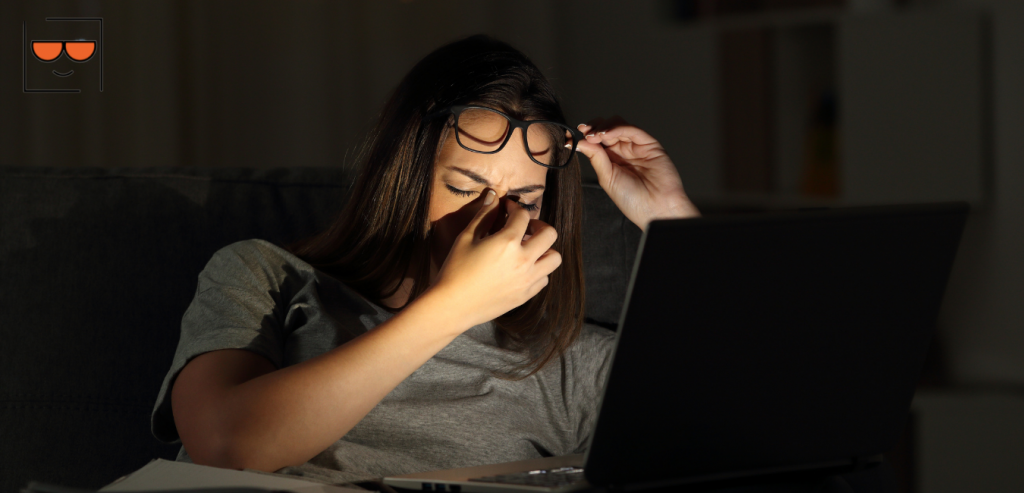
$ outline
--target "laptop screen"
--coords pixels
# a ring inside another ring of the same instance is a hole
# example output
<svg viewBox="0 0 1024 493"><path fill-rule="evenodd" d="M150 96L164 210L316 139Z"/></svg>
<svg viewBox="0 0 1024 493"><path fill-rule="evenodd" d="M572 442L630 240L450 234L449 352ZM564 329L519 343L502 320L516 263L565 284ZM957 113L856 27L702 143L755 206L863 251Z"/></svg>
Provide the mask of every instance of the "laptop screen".
<svg viewBox="0 0 1024 493"><path fill-rule="evenodd" d="M930 340L967 213L966 203L858 208L653 221L642 238L618 332L614 359L587 457L586 476L592 484L617 485L669 483L827 466L889 451L901 434Z"/></svg>

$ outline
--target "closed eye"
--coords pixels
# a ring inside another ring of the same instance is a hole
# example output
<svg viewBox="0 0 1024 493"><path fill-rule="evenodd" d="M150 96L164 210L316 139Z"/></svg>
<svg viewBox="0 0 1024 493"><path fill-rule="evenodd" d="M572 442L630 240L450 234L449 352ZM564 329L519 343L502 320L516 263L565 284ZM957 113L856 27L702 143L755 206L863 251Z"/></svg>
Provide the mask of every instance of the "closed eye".
<svg viewBox="0 0 1024 493"><path fill-rule="evenodd" d="M531 212L536 210L538 209L538 205L534 204L529 204L517 201L518 204L524 209Z"/></svg>
<svg viewBox="0 0 1024 493"><path fill-rule="evenodd" d="M467 197L472 195L477 192L467 191L455 188L450 185L446 184L446 186L450 192L456 195Z"/></svg>
<svg viewBox="0 0 1024 493"><path fill-rule="evenodd" d="M446 188L453 194L458 196L467 197L475 194L479 192L462 190L454 187L448 184L445 184ZM517 201L517 204L524 209L528 211L534 211L538 209L538 204L529 204Z"/></svg>

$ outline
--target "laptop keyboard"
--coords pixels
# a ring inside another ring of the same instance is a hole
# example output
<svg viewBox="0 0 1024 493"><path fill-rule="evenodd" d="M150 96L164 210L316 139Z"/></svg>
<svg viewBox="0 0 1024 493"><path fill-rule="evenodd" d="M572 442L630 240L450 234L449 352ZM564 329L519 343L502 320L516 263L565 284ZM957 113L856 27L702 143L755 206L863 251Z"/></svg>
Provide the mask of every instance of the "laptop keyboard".
<svg viewBox="0 0 1024 493"><path fill-rule="evenodd" d="M475 478L471 478L470 481L546 487L558 487L567 485L584 480L583 468L577 468L569 466L555 469L541 470L537 470L508 474Z"/></svg>

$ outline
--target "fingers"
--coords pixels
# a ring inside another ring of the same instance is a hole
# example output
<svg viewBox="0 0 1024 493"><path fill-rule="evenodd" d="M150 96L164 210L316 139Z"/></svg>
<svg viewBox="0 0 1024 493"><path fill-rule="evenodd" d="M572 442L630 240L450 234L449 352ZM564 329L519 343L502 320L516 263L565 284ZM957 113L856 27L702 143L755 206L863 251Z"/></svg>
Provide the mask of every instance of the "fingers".
<svg viewBox="0 0 1024 493"><path fill-rule="evenodd" d="M597 175L598 181L602 186L607 186L611 180L612 174L612 164L606 150L600 143L592 143L586 139L579 142L577 146L577 150L587 157L594 169ZM582 124L579 129L589 128Z"/></svg>
<svg viewBox="0 0 1024 493"><path fill-rule="evenodd" d="M529 223L532 232L530 237L522 243L525 250L532 258L536 259L550 250L557 238L557 232L555 228L538 219L531 219Z"/></svg>
<svg viewBox="0 0 1024 493"><path fill-rule="evenodd" d="M473 239L480 239L486 237L496 217L496 214L492 214L496 209L499 202L496 197L496 192L492 189L487 189L481 194L482 204L476 214L467 226L465 231L472 231Z"/></svg>
<svg viewBox="0 0 1024 493"><path fill-rule="evenodd" d="M499 234L507 235L515 238L520 241L526 233L527 228L531 221L530 214L515 201L511 200L506 200L506 208L508 215L505 225Z"/></svg>
<svg viewBox="0 0 1024 493"><path fill-rule="evenodd" d="M561 256L557 251L550 249L541 257L535 265L536 272L544 274L531 285L528 293L529 297L533 297L549 284L550 280L550 275L556 268L560 266L562 260Z"/></svg>
<svg viewBox="0 0 1024 493"><path fill-rule="evenodd" d="M646 145L657 144L657 140L646 132L635 126L629 125L622 117L615 116L610 119L596 119L578 126L579 130L584 133L587 142L609 146L622 142L631 143L637 145Z"/></svg>
<svg viewBox="0 0 1024 493"><path fill-rule="evenodd" d="M549 276L545 276L540 278L535 282L531 285L527 292L528 298L532 298L538 294L541 290L549 284Z"/></svg>
<svg viewBox="0 0 1024 493"><path fill-rule="evenodd" d="M645 167L650 160L666 155L660 143L649 134L637 127L630 125L621 117L615 116L609 119L598 118L577 127L586 137L578 144L577 149L588 157L595 170L600 184L606 187L615 180L615 163L621 164L624 159L632 166Z"/></svg>
<svg viewBox="0 0 1024 493"><path fill-rule="evenodd" d="M544 273L549 274L555 270L561 264L562 260L561 254L553 249L548 249L540 259L535 263L535 268Z"/></svg>

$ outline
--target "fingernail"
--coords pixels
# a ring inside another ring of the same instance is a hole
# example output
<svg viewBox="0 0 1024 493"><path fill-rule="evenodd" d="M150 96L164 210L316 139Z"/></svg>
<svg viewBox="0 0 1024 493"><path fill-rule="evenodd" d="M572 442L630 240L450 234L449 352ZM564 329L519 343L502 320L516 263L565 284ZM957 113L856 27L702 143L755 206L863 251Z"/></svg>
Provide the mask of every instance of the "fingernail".
<svg viewBox="0 0 1024 493"><path fill-rule="evenodd" d="M484 205L489 205L493 203L494 202L494 198L496 194L494 190L489 190L486 195L484 201Z"/></svg>
<svg viewBox="0 0 1024 493"><path fill-rule="evenodd" d="M604 131L600 131L602 132L598 132L598 135L603 135L607 132Z"/></svg>
<svg viewBox="0 0 1024 493"><path fill-rule="evenodd" d="M567 143L567 144L564 145L565 148L570 149L572 148L572 144Z"/></svg>
<svg viewBox="0 0 1024 493"><path fill-rule="evenodd" d="M588 126L584 123L580 123L582 124L578 124L577 128Z"/></svg>
<svg viewBox="0 0 1024 493"><path fill-rule="evenodd" d="M586 135L587 138L592 137L596 136L595 135L594 133L590 133Z"/></svg>

